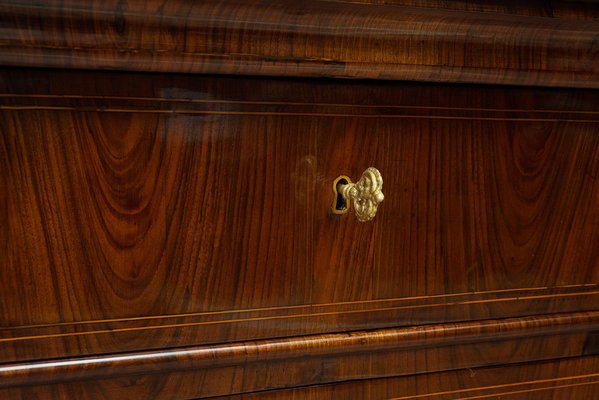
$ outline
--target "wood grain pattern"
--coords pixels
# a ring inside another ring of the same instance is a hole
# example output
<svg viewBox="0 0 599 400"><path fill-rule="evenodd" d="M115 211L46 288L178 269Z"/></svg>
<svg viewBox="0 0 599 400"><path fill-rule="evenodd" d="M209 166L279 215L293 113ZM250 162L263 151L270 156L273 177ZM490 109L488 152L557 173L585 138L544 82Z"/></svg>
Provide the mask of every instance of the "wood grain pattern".
<svg viewBox="0 0 599 400"><path fill-rule="evenodd" d="M473 295L437 296L419 298L357 302L342 304L296 306L209 312L178 315L165 315L102 320L69 322L13 327L0 330L0 344L5 361L17 361L31 356L33 352L39 357L56 357L79 354L83 348L85 352L106 352L132 350L143 348L157 348L163 343L171 343L175 337L177 346L199 343L217 343L224 340L248 340L252 339L324 332L332 332L341 327L354 328L358 327L371 329L406 324L421 324L433 321L463 320L466 314L472 319L486 318L490 315L505 315L511 311L521 315L532 315L557 311L575 311L587 305L597 304L599 297L596 290L589 293L585 288L577 287L552 291L545 290L511 291Z"/></svg>
<svg viewBox="0 0 599 400"><path fill-rule="evenodd" d="M531 400L563 399L574 400L596 399L599 382L599 357L586 357L554 361L522 364L514 366L501 366L427 374L396 378L352 382L242 395L219 398L230 400L253 399L270 400L280 399L291 400L325 400L350 399L373 400L473 400L486 399Z"/></svg>
<svg viewBox="0 0 599 400"><path fill-rule="evenodd" d="M587 343L586 341L584 353L586 355L599 355L599 332L592 332L588 334Z"/></svg>
<svg viewBox="0 0 599 400"><path fill-rule="evenodd" d="M592 20L597 21L599 17L596 13L596 6L593 1L583 0L579 1L529 0L524 1L516 0L488 0L482 1L460 0L454 0L450 1L444 0L325 0L328 1L342 3L382 4L429 8L471 12L483 12L490 13L511 14L532 17L543 17L578 20Z"/></svg>
<svg viewBox="0 0 599 400"><path fill-rule="evenodd" d="M599 39L599 3L575 1L313 0L306 1L0 0L0 141L0 399L220 398L229 399L547 400L588 400L599 398L599 90ZM339 174L357 178L371 165L385 176L385 199L376 218L367 224L331 214L332 183ZM517 85L506 87L415 83L411 81ZM372 80L305 80L297 77L368 78Z"/></svg>
<svg viewBox="0 0 599 400"><path fill-rule="evenodd" d="M74 381L44 385L9 387L0 389L0 395L12 399L46 398L51 399L91 399L142 398L171 399L206 398L258 391L258 397L268 391L286 388L294 388L310 385L323 385L328 382L353 381L368 388L368 380L360 379L375 376L389 376L395 374L420 376L453 368L475 368L479 366L527 362L533 360L553 359L580 355L584 336L580 334L561 335L519 339L495 342L484 342L459 346L428 347L403 351L376 352L366 355L323 357L307 357L282 361L254 363L226 367L189 370L177 370L146 375L133 375L117 376L105 379L79 379ZM343 399L362 400L361 392L354 387L354 396L345 394ZM555 377L555 370L549 367L544 373L549 377ZM424 382L418 389L420 393L428 393ZM579 369L572 369L569 374L582 373ZM284 392L276 394L286 399ZM510 369L518 365L509 364Z"/></svg>
<svg viewBox="0 0 599 400"><path fill-rule="evenodd" d="M439 1L374 2L322 1L213 1L191 2L181 0L161 1L61 1L3 0L0 4L1 37L0 42L0 61L3 65L232 74L390 79L599 88L599 75L596 40L599 33L599 7L595 4L580 5L562 1L545 2L541 8L538 2L501 5L479 1L473 5L439 5Z"/></svg>
<svg viewBox="0 0 599 400"><path fill-rule="evenodd" d="M129 351L354 330L592 310L597 308L599 273L598 101L596 91L533 90L397 84L344 83L247 79L5 70L0 76L0 152L2 191L0 282L2 286L0 353L3 362ZM352 217L336 218L329 214L332 181L340 174L356 176L372 164L384 175L386 199L373 223L360 225Z"/></svg>
<svg viewBox="0 0 599 400"><path fill-rule="evenodd" d="M449 369L582 355L587 331L599 328L599 312L589 312L497 320L490 320L405 328L296 337L146 352L7 365L0 366L0 389L24 386L56 385L57 387L77 381L87 384L86 397L113 379L128 379L129 375L147 377L147 381L137 387L132 385L129 394L145 392L151 382L179 382L181 388L177 393L178 398L208 396L303 385L427 372ZM209 379L217 380L209 385L188 384L184 382L202 382ZM152 397L169 396L169 391L156 390ZM238 385L234 383L239 375L249 377ZM129 390L124 388L118 396L123 396ZM254 379L250 377L262 375L268 378Z"/></svg>

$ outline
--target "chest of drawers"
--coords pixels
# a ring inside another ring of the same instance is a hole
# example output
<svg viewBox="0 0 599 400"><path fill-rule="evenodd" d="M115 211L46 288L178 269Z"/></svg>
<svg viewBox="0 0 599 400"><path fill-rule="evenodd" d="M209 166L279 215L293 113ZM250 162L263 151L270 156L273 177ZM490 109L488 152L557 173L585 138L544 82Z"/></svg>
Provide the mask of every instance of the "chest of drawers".
<svg viewBox="0 0 599 400"><path fill-rule="evenodd" d="M550 17L531 5L371 3L307 2L302 4L239 2L130 2L2 3L5 40L0 45L0 177L3 187L0 196L0 395L4 398L147 398L382 399L547 398L591 399L599 397L599 99L595 39L599 33L595 5L554 3ZM357 200L339 214L338 177L357 181L369 166L380 170L383 199L371 221L361 222L355 215Z"/></svg>

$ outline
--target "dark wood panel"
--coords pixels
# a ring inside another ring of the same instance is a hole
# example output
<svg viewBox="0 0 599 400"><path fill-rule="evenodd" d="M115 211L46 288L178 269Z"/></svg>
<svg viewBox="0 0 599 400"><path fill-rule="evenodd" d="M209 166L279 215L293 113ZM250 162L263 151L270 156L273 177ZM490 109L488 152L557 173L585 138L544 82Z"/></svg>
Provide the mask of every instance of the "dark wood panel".
<svg viewBox="0 0 599 400"><path fill-rule="evenodd" d="M585 346L584 354L587 355L599 355L599 332L591 332L588 336Z"/></svg>
<svg viewBox="0 0 599 400"><path fill-rule="evenodd" d="M599 15L596 14L596 7L593 0L583 0L579 1L573 0L560 1L548 0L528 0L524 1L516 0L486 0L482 1L462 0L453 0L449 1L445 0L325 0L342 3L353 3L384 4L441 9L472 12L486 12L491 13L512 14L533 17L552 17L564 19L585 20L595 20L599 19Z"/></svg>
<svg viewBox="0 0 599 400"><path fill-rule="evenodd" d="M114 352L339 331L597 309L599 276L599 186L596 181L599 165L598 104L596 91L531 90L396 84L343 83L246 79L5 70L0 76L0 178L5 189L0 197L2 245L0 353L4 361ZM331 216L332 182L340 173L356 177L371 164L384 173L386 199L371 223L359 224L353 216Z"/></svg>
<svg viewBox="0 0 599 400"><path fill-rule="evenodd" d="M334 177L340 169L346 175L358 177L367 166L377 166L385 179L386 198L374 224L361 224L351 217L318 225L318 259L325 262L318 280L314 281L317 302L394 297L407 293L443 294L450 286L452 291L465 292L503 288L549 286L596 282L599 270L599 239L597 203L599 192L595 179L599 158L598 124L578 124L471 120L467 122L416 118L401 120L338 120L333 127L335 135L320 135L318 146L324 177ZM331 200L321 195L316 210L323 210ZM576 279L567 264L577 265Z"/></svg>
<svg viewBox="0 0 599 400"><path fill-rule="evenodd" d="M53 390L66 390L71 384L81 389L84 398L93 397L104 387L114 391L111 395L121 397L153 390L152 397L169 397L184 398L230 394L242 392L359 379L410 374L468 367L582 355L588 331L599 328L599 312L591 312L461 323L308 336L146 352L7 365L0 366L0 386L9 394L12 387L24 387L22 393L28 393L27 386L34 386L43 393L43 385L53 385ZM178 391L162 390L161 385L169 386L175 383L181 387ZM122 381L134 379L136 383L124 385ZM121 381L117 386L112 380Z"/></svg>
<svg viewBox="0 0 599 400"><path fill-rule="evenodd" d="M482 1L473 6L451 5L433 8L438 2L409 2L390 4L361 2L301 1L213 1L191 2L182 0L165 2L136 0L120 1L43 1L3 0L0 4L0 20L3 26L0 44L0 61L3 65L106 69L262 75L392 79L553 86L599 87L596 38L599 33L599 7L595 4L581 5L556 1L539 6L539 2L527 4L521 1L517 7L485 5Z"/></svg>
<svg viewBox="0 0 599 400"><path fill-rule="evenodd" d="M314 202L308 197L300 204L288 189L293 175L306 175L311 171L298 161L314 151L308 135L301 133L309 128L307 124L272 130L266 118L253 118L248 126L242 119L214 116L165 117L136 113L75 113L32 111L2 113L4 187L11 187L6 197L8 244L2 282L12 285L5 293L18 303L3 302L3 325L72 321L108 316L158 315L206 303L212 309L244 308L257 306L303 304L309 302L313 254L311 229ZM296 188L303 193L307 191L298 179ZM29 304L23 308L23 294ZM288 241L280 237L288 231Z"/></svg>
<svg viewBox="0 0 599 400"><path fill-rule="evenodd" d="M513 366L501 366L418 375L406 377L353 382L330 385L326 385L218 398L230 400L253 399L270 400L278 399L293 400L335 400L339 399L382 400L472 400L477 399L536 400L558 399L579 400L596 399L599 387L599 357L586 357L523 364Z"/></svg>

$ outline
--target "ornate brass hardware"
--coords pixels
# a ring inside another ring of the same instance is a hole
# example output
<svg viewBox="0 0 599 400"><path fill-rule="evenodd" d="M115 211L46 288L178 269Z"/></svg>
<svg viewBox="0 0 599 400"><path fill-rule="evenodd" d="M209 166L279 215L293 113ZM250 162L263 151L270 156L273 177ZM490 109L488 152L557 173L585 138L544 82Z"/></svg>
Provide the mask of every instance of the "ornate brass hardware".
<svg viewBox="0 0 599 400"><path fill-rule="evenodd" d="M352 183L350 178L346 176L340 176L334 182L334 190L336 197L333 207L333 213L338 214L344 214L348 212L352 201L354 202L355 215L359 221L364 222L371 220L376 214L379 204L383 201L384 197L382 190L383 180L379 171L373 167L369 167L356 183Z"/></svg>

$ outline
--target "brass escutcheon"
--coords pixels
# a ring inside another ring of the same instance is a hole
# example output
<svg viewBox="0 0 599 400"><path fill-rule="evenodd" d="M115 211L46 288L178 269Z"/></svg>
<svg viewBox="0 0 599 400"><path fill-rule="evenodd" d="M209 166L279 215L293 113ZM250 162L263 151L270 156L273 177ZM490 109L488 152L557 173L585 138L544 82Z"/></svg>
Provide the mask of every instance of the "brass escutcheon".
<svg viewBox="0 0 599 400"><path fill-rule="evenodd" d="M349 212L352 201L354 204L355 217L361 222L371 221L375 216L377 212L378 206L384 199L384 195L382 191L383 181L381 173L375 167L369 167L362 175L358 182L353 183L350 178L344 175L339 176L333 183L333 189L335 196L332 212L335 214L345 214Z"/></svg>

